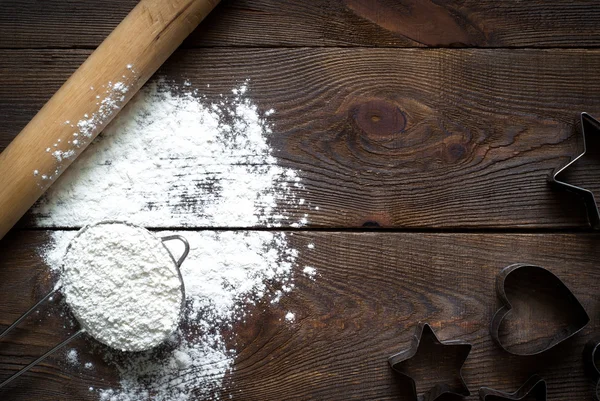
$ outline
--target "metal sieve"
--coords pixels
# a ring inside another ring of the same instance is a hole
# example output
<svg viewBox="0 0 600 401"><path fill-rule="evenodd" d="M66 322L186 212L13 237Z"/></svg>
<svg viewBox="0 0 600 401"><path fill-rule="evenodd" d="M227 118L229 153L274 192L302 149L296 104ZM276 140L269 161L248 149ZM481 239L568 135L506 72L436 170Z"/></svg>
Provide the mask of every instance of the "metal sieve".
<svg viewBox="0 0 600 401"><path fill-rule="evenodd" d="M179 279L181 294L181 301L179 315L179 319L182 316L185 303L185 289L182 275L180 269L181 265L188 255L190 248L188 241L183 236L177 235L171 235L157 238L170 256L173 263ZM17 372L0 384L0 388L5 386L41 362L49 356L64 347L83 334L88 334L88 336L110 347L112 346L105 341L99 340L82 328L83 323L77 320L80 327L75 333ZM10 332L26 318L43 304L59 292L61 288L57 287L45 296L0 334L0 340ZM156 236L144 228L128 223L117 221L104 221L91 225L85 226L76 234L67 247L65 257L72 247L73 241L89 229L98 225L107 224L121 224L147 231L152 236ZM184 250L181 256L176 260L170 250L165 246L165 242L179 240L184 246ZM148 349L140 350L139 349L134 352L146 351ZM165 336L164 341L170 336Z"/></svg>

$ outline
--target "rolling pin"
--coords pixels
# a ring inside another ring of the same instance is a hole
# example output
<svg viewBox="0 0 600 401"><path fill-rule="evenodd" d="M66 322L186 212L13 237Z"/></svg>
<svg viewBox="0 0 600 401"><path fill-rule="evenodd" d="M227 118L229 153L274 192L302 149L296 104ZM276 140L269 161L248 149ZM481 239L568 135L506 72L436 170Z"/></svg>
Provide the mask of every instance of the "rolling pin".
<svg viewBox="0 0 600 401"><path fill-rule="evenodd" d="M61 174L116 115L121 109L219 2L219 0L142 0L52 97L0 155L0 240Z"/></svg>

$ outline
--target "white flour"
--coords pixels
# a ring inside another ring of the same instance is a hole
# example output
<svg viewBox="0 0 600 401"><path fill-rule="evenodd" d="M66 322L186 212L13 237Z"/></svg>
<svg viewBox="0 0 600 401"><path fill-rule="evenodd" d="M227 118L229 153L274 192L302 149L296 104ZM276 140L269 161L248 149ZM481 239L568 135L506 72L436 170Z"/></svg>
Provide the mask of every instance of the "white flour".
<svg viewBox="0 0 600 401"><path fill-rule="evenodd" d="M307 224L306 216L298 216L296 221L289 221L289 214L274 213L278 201L284 199L288 205L295 203L295 189L301 189L300 179L296 171L278 166L267 140L272 131L256 107L246 96L246 85L237 90L232 98L224 97L219 104L206 105L193 90L175 96L164 84L155 83L142 90L89 148L75 161L34 209L38 225L45 227L71 227L103 220L124 220L146 227L253 227L259 225L280 226L284 221L296 226Z"/></svg>
<svg viewBox="0 0 600 401"><path fill-rule="evenodd" d="M270 110L262 115L249 98L246 86L238 87L231 98L224 96L218 105L210 105L193 91L177 94L163 88L164 84L153 84L137 95L110 126L58 181L36 209L39 226L77 227L104 219L122 219L148 227L204 226L215 227L244 227L306 224L308 216L296 209L310 209L298 195L303 188L297 171L278 166L268 141L271 129L263 117L274 112ZM232 367L236 353L225 344L235 344L235 338L223 338L222 333L244 319L245 304L259 299L274 303L294 288L292 273L299 253L290 246L286 234L267 231L181 231L191 244L191 253L181 267L186 291L186 309L183 323L171 340L168 348L126 357L117 353L107 356L121 374L121 387L113 389L94 389L102 401L122 401L220 399L225 375ZM71 231L53 231L43 254L48 266L57 269L66 246L75 233ZM177 255L181 252L176 242L166 244ZM288 210L277 209L284 204Z"/></svg>
<svg viewBox="0 0 600 401"><path fill-rule="evenodd" d="M285 316L285 320L290 323L293 323L295 320L295 314L292 312L288 312Z"/></svg>
<svg viewBox="0 0 600 401"><path fill-rule="evenodd" d="M308 277L313 280L314 280L317 274L317 270L313 267L309 266L305 266L303 270L303 273Z"/></svg>
<svg viewBox="0 0 600 401"><path fill-rule="evenodd" d="M160 240L145 229L123 224L105 223L86 227L72 241L64 259L64 270L61 276L62 291L71 310L85 331L99 341L115 349L125 351L141 351L157 346L173 333L179 324L180 311L183 300L183 292L177 269L171 256Z"/></svg>
<svg viewBox="0 0 600 401"><path fill-rule="evenodd" d="M78 352L77 350L73 348L68 351L66 355L68 363L72 365L78 364L79 363L78 356Z"/></svg>
<svg viewBox="0 0 600 401"><path fill-rule="evenodd" d="M109 82L101 88L102 95L96 95L96 111L90 115L86 114L77 122L65 121L64 124L72 129L72 134L65 142L58 138L55 143L45 149L48 154L55 159L55 167L54 171L44 172L40 173L37 169L33 171L33 176L41 179L40 185L45 187L53 182L64 167L64 161L73 157L76 155L76 150L88 144L101 126L119 110L125 101L129 87L125 82L133 79L135 75L131 66L127 66L130 77L123 75L124 82ZM93 86L90 90L96 92Z"/></svg>
<svg viewBox="0 0 600 401"><path fill-rule="evenodd" d="M173 350L165 354L163 349L125 357L118 354L108 354L109 360L115 364L121 375L121 388L99 390L100 401L146 401L151 393L154 400L166 401L175 400L191 400L199 398L218 399L225 373L232 367L235 356L234 352L226 347L226 339L222 337L220 330L230 328L233 323L244 318L244 303L264 298L273 299L292 290L294 286L291 274L299 253L288 246L287 236L283 233L253 231L243 232L234 231L218 232L209 231L193 232L178 232L189 240L191 250L181 269L186 291L186 306L183 324L173 337L172 344ZM58 249L65 246L75 233L70 231L56 231L45 253L46 261L52 268L60 258ZM181 253L180 245L175 241L166 244L175 256ZM157 235L167 235L173 232L164 232Z"/></svg>

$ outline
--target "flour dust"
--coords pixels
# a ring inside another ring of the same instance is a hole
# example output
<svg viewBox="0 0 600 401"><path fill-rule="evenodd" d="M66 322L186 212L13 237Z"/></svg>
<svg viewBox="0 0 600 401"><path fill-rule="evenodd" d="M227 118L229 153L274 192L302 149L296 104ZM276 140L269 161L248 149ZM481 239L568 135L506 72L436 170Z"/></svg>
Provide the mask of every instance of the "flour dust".
<svg viewBox="0 0 600 401"><path fill-rule="evenodd" d="M290 221L290 213L276 212L276 205L298 206L305 201L295 196L302 187L298 171L278 166L268 141L273 130L248 96L247 86L243 85L231 96L224 96L219 103L208 104L197 91L176 92L162 81L144 88L57 181L32 211L40 227L72 227L104 220L124 220L146 227L229 227L280 226L284 223L296 226L307 224L306 216L298 216L296 221Z"/></svg>
<svg viewBox="0 0 600 401"><path fill-rule="evenodd" d="M216 103L210 103L188 84L182 89L160 82L151 84L141 91L111 124L68 169L35 208L36 223L42 227L79 227L102 220L123 220L146 227L214 227L299 226L308 223L308 215L298 211L311 209L299 195L303 190L300 172L279 166L268 141L273 131L267 119L275 110L262 113L250 98L247 84L242 85ZM294 289L293 271L298 261L298 251L292 247L286 233L267 231L207 231L178 231L189 240L191 251L181 268L186 292L185 316L180 327L164 347L132 356L115 352L106 354L106 359L114 365L120 374L120 387L94 389L100 401L116 401L220 399L226 373L232 369L236 351L229 348L236 338L223 338L223 332L230 332L235 323L243 320L247 304L260 300L274 303ZM52 269L59 272L66 247L74 235L74 231L53 231L41 254ZM167 245L175 255L179 254L178 244L174 242ZM285 320L291 323L296 319L292 312ZM314 278L317 271L303 272Z"/></svg>

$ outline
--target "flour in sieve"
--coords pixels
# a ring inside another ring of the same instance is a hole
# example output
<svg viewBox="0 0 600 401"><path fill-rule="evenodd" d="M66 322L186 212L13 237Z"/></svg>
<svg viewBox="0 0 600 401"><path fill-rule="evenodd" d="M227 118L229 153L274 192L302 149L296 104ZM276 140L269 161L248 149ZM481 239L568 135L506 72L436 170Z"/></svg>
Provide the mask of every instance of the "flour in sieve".
<svg viewBox="0 0 600 401"><path fill-rule="evenodd" d="M171 256L160 240L143 228L117 223L104 223L86 227L72 240L64 259L64 270L61 277L63 293L67 303L84 330L97 340L116 349L126 351L141 351L157 346L173 333L178 325L183 298L183 290L175 264Z"/></svg>
<svg viewBox="0 0 600 401"><path fill-rule="evenodd" d="M222 330L231 328L234 323L244 318L244 303L266 298L271 299L280 297L294 288L292 272L298 257L297 249L289 247L287 234L261 231L251 231L241 232L186 231L178 233L187 238L190 244L190 254L182 265L181 270L186 290L186 306L183 317L184 322L171 339L168 353L161 349L125 356L102 349L104 355L120 372L120 388L97 389L100 401L145 401L150 398L157 401L208 399L218 400L226 372L232 368L236 353L225 345L232 341L223 337ZM45 250L46 261L51 267L56 261L56 247L64 246L73 235L71 231L56 231ZM173 254L179 255L182 249L177 241L166 243ZM158 235L174 234L172 232L163 232Z"/></svg>

